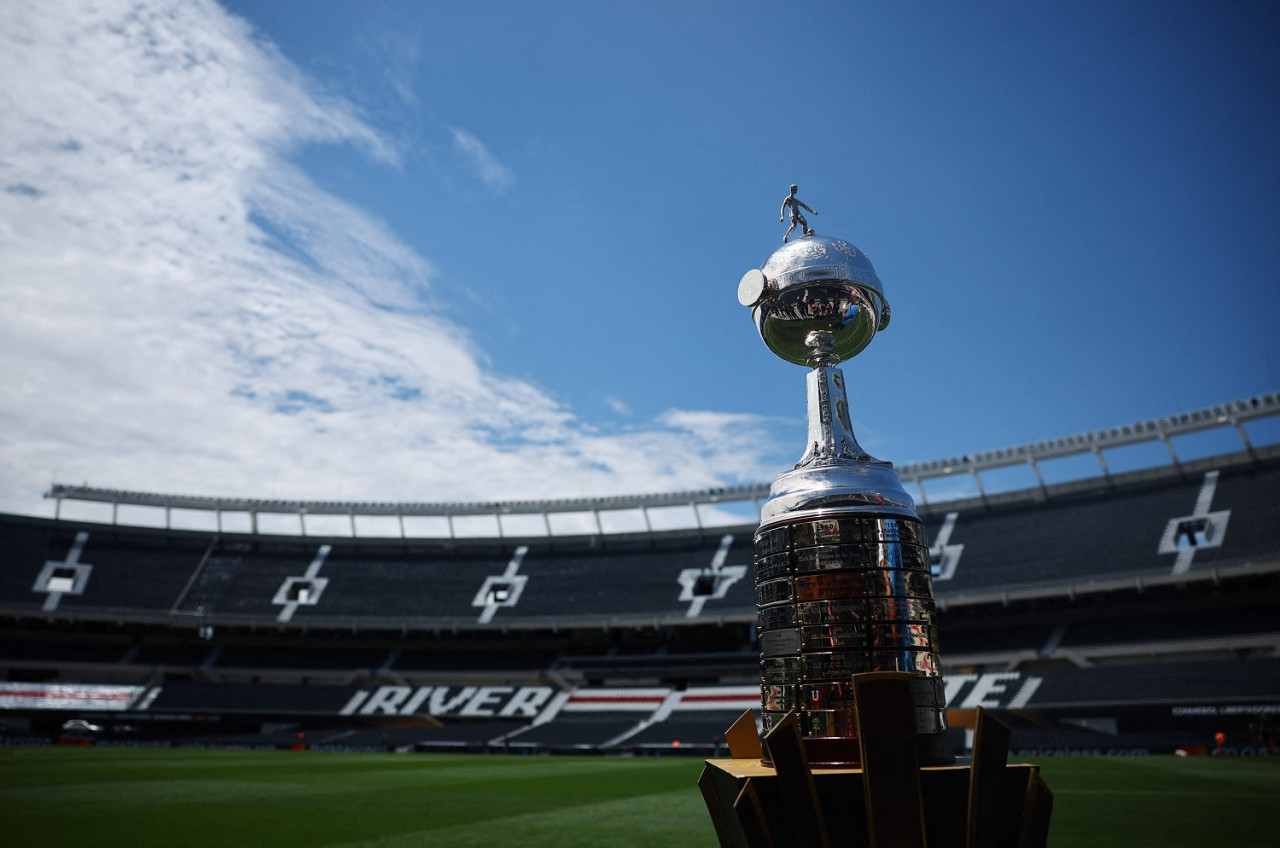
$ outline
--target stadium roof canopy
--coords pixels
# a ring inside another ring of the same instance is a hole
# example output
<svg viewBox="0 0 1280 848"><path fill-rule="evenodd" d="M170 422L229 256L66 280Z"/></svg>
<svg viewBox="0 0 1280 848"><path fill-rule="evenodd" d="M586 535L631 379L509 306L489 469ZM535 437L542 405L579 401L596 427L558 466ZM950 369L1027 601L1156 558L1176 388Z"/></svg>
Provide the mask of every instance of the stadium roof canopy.
<svg viewBox="0 0 1280 848"><path fill-rule="evenodd" d="M405 518L434 518L444 521L440 532L426 534L453 537L472 535L459 532L454 519L487 519L490 530L475 535L506 536L504 517L540 518L545 535L557 535L551 516L578 516L568 524L573 534L610 532L601 521L601 514L638 512L643 526L629 526L626 530L676 529L669 526L654 528L650 510L682 508L686 511L685 527L704 527L706 509L717 511L715 525L724 525L728 505L750 505L758 519L760 503L769 496L769 483L679 492L551 500L464 502L362 502L255 499L138 492L54 483L45 497L57 500L56 513L60 518L64 501L111 504L111 523L118 523L120 506L163 509L165 527L171 527L173 510L214 514L218 531L223 531L223 515L248 516L250 533L259 533L259 515L296 515L300 533L308 535L307 516L345 517L349 519L351 536L369 535L359 530L356 518L395 519L399 532L372 534L407 536ZM1280 415L1280 393L1274 392L1177 414L1070 436L947 458L899 465L896 470L905 484L915 486L922 508L930 504L924 483L958 475L971 477L981 498L986 496L982 473L1013 466L1029 466L1041 490L1048 489L1039 462L1093 453L1105 478L1111 475L1103 451L1143 443L1163 442L1175 467L1182 462L1171 438L1213 429L1234 427L1247 453L1254 457L1255 448L1244 426L1245 422ZM753 519L742 513L729 523L750 523Z"/></svg>

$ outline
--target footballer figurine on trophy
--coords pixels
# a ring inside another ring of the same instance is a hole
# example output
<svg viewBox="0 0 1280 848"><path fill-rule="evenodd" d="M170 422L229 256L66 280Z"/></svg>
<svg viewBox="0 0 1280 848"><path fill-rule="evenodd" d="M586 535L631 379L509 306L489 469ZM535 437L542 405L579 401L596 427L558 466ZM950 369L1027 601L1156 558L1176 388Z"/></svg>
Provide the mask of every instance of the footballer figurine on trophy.
<svg viewBox="0 0 1280 848"><path fill-rule="evenodd" d="M790 226L784 235L783 242L786 244L797 225L801 226L803 236L813 235L807 221L799 211L801 207L813 214L818 215L816 211L806 205L796 197L798 186L792 183L789 195L785 198L782 204L779 221L782 222L789 211L790 215Z"/></svg>
<svg viewBox="0 0 1280 848"><path fill-rule="evenodd" d="M858 745L852 676L864 672L893 671L911 674L918 758L921 766L954 761L947 729L928 547L922 524L891 463L870 457L858 444L851 424L845 379L838 365L860 353L889 322L890 313L881 282L865 253L843 239L819 236L807 226L794 185L782 208L793 216L782 247L742 277L738 291L739 303L750 308L759 334L770 350L785 361L808 367L808 435L805 453L794 469L781 475L773 484L754 539L764 731L794 711L809 761L818 767L858 763ZM798 223L804 235L788 241Z"/></svg>

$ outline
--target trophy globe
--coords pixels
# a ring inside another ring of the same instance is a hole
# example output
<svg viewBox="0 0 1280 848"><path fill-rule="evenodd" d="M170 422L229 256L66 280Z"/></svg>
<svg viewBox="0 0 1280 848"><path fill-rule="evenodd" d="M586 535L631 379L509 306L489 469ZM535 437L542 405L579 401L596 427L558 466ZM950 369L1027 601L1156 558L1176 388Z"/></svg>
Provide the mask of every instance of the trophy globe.
<svg viewBox="0 0 1280 848"><path fill-rule="evenodd" d="M857 247L841 239L810 234L787 244L773 253L760 269L749 271L739 284L739 301L752 308L758 330L769 349L784 360L801 365L810 364L815 351L811 333L829 334L830 354L838 361L848 360L868 346L878 331L888 326L890 314L881 283L869 258Z"/></svg>

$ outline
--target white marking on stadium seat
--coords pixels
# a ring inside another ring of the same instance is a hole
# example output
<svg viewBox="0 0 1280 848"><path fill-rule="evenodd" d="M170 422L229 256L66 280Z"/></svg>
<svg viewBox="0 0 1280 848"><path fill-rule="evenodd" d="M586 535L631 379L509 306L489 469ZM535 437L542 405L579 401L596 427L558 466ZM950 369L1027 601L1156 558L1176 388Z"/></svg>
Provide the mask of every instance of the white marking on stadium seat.
<svg viewBox="0 0 1280 848"><path fill-rule="evenodd" d="M416 714L424 701L426 701L434 687L426 686L418 688L410 699L399 710L400 714L405 715L411 715Z"/></svg>
<svg viewBox="0 0 1280 848"><path fill-rule="evenodd" d="M48 593L43 606L44 611L56 611L61 598L65 594L78 595L82 593L92 571L93 565L78 562L90 536L87 532L81 531L76 536L65 561L46 561L31 590L36 593ZM73 571L72 577L57 575L57 571Z"/></svg>
<svg viewBox="0 0 1280 848"><path fill-rule="evenodd" d="M358 690L351 698L343 708L339 711L339 715L350 715L354 714L356 710L369 696L370 692L366 690Z"/></svg>
<svg viewBox="0 0 1280 848"><path fill-rule="evenodd" d="M977 679L977 675L973 674L955 674L944 676L943 680L944 686L944 695L945 701L949 704L953 704L959 694L967 684L972 682Z"/></svg>
<svg viewBox="0 0 1280 848"><path fill-rule="evenodd" d="M680 702L683 693L678 691L670 691L650 716L627 730L604 742L598 747L605 749L615 746L651 726L667 719Z"/></svg>
<svg viewBox="0 0 1280 848"><path fill-rule="evenodd" d="M1038 650L1037 655L1042 658L1049 658L1060 646L1067 631L1067 624L1060 624L1050 635L1043 646Z"/></svg>
<svg viewBox="0 0 1280 848"><path fill-rule="evenodd" d="M482 686L477 688L475 695L460 709L459 715L465 717L493 717L510 694L514 692L514 687L508 686Z"/></svg>
<svg viewBox="0 0 1280 848"><path fill-rule="evenodd" d="M556 694L537 717L531 722L530 727L535 727L543 725L551 721L557 716L573 695L573 691L561 691Z"/></svg>
<svg viewBox="0 0 1280 848"><path fill-rule="evenodd" d="M328 582L327 578L318 577L319 572L331 550L332 545L320 545L316 555L301 577L287 577L272 600L272 605L283 605L277 619L281 623L289 623L299 605L313 606L318 602ZM306 588L300 588L297 597L291 597L293 588L297 584L305 584Z"/></svg>
<svg viewBox="0 0 1280 848"><path fill-rule="evenodd" d="M531 718L536 717L540 708L551 698L555 690L550 687L540 686L536 687L520 687L499 713L499 717L508 717L519 716Z"/></svg>
<svg viewBox="0 0 1280 848"><path fill-rule="evenodd" d="M1017 672L991 672L980 675L968 695L960 705L959 709L994 708L1000 707L999 698L993 697L1004 693L1008 685L1007 681L1017 680L1021 675Z"/></svg>
<svg viewBox="0 0 1280 848"><path fill-rule="evenodd" d="M478 717L508 717L519 716L534 718L556 690L549 686L522 687L510 686L429 686L383 685L371 691L362 689L354 693L340 711L340 715L416 715Z"/></svg>
<svg viewBox="0 0 1280 848"><path fill-rule="evenodd" d="M691 687L682 692L676 709L680 711L714 711L756 709L761 709L760 698L761 693L759 685L752 686L731 686Z"/></svg>
<svg viewBox="0 0 1280 848"><path fill-rule="evenodd" d="M450 697L451 687L445 686L439 686L434 688L428 701L429 715L446 715L459 708L470 700L475 695L477 687L471 686L461 687L458 693Z"/></svg>
<svg viewBox="0 0 1280 848"><path fill-rule="evenodd" d="M954 576L964 548L963 544L948 544L958 519L958 512L951 512L945 515L943 524L933 545L930 549L930 561L938 561L937 572L932 575L935 582L949 580Z"/></svg>
<svg viewBox="0 0 1280 848"><path fill-rule="evenodd" d="M359 711L361 715L371 715L377 712L390 715L396 715L401 705L410 697L413 690L410 686L381 686L365 702Z"/></svg>
<svg viewBox="0 0 1280 848"><path fill-rule="evenodd" d="M1022 685L1014 696L1010 700L1008 704L1008 709L1020 709L1024 708L1043 682L1043 678L1029 676L1024 680Z"/></svg>
<svg viewBox="0 0 1280 848"><path fill-rule="evenodd" d="M682 589L677 602L691 602L685 617L694 618L700 614L707 600L723 599L729 588L746 575L747 567L743 565L724 566L734 536L726 534L722 539L708 570L696 568L681 570L677 580ZM695 588L699 578L710 576L714 581L712 594L695 594Z"/></svg>
<svg viewBox="0 0 1280 848"><path fill-rule="evenodd" d="M137 711L144 711L149 709L151 705L156 699L162 691L162 687L158 686L154 686L147 689L135 704L130 709Z"/></svg>
<svg viewBox="0 0 1280 848"><path fill-rule="evenodd" d="M1220 474L1219 470L1213 470L1206 473L1202 486L1197 498L1194 514L1198 516L1208 514L1212 499L1216 491L1216 487Z"/></svg>
<svg viewBox="0 0 1280 848"><path fill-rule="evenodd" d="M1172 574L1183 574L1190 571L1197 549L1220 547L1224 539L1230 515L1230 510L1209 512L1220 475L1219 470L1212 470L1206 473L1196 500L1194 511L1191 515L1178 517L1169 520L1158 546L1158 554L1176 554ZM1197 521L1203 526L1202 533L1191 530L1188 524ZM1187 540L1187 544L1180 544L1180 537Z"/></svg>
<svg viewBox="0 0 1280 848"><path fill-rule="evenodd" d="M491 622L498 608L516 606L528 580L528 576L517 573L528 550L528 546L519 546L515 551L503 574L499 576L491 576L487 577L472 602L473 607L484 608L478 619L478 623L486 624Z"/></svg>

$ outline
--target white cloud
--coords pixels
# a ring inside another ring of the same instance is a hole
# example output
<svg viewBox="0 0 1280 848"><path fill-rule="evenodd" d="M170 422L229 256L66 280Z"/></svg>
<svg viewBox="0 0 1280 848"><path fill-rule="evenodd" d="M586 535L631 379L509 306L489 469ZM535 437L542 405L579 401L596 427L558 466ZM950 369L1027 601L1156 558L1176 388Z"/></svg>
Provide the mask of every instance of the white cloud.
<svg viewBox="0 0 1280 848"><path fill-rule="evenodd" d="M491 188L500 192L510 187L514 180L511 170L497 160L479 138L459 128L452 128L455 149L463 154L476 177Z"/></svg>
<svg viewBox="0 0 1280 848"><path fill-rule="evenodd" d="M761 456L763 419L674 411L641 432L601 435L533 386L488 371L470 338L427 307L433 268L374 219L318 189L287 157L301 143L349 144L391 164L396 152L350 105L323 95L243 23L211 2L10 2L0 5L0 293L0 480L0 510L49 513L39 494L53 480L140 490L269 497L443 500L548 497L697 488L765 479L774 471ZM457 131L484 179L500 189L511 176L473 137Z"/></svg>
<svg viewBox="0 0 1280 848"><path fill-rule="evenodd" d="M397 15L394 20L375 21L372 27L356 37L371 58L379 62L383 78L406 106L415 107L420 103L414 88L414 83L421 57L421 48L423 37L420 26L415 22L405 20L405 16Z"/></svg>

